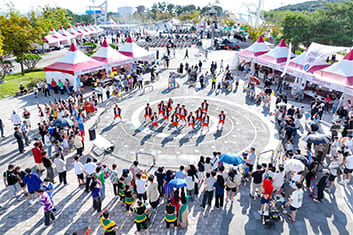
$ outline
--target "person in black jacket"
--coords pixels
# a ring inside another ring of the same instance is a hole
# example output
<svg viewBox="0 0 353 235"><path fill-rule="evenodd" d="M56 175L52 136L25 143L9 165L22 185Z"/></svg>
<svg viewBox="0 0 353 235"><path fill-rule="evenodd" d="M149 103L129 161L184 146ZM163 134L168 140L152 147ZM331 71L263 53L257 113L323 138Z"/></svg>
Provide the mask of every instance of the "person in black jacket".
<svg viewBox="0 0 353 235"><path fill-rule="evenodd" d="M22 153L24 152L24 148L23 137L20 131L19 127L15 127L15 131L14 135L17 141L18 145L19 152Z"/></svg>
<svg viewBox="0 0 353 235"><path fill-rule="evenodd" d="M326 187L327 183L326 183L328 178L329 172L329 170L325 169L323 171L323 175L320 179L316 184L317 186L317 199L314 198L314 201L319 203L320 201L321 203L324 196L324 190Z"/></svg>

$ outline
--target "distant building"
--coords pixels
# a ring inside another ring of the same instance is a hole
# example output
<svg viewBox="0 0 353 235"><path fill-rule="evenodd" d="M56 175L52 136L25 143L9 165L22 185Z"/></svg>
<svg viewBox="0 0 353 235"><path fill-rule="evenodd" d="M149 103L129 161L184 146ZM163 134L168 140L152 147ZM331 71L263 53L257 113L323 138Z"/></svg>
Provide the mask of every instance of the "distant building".
<svg viewBox="0 0 353 235"><path fill-rule="evenodd" d="M138 13L143 13L145 10L146 9L145 6L141 5L136 7Z"/></svg>
<svg viewBox="0 0 353 235"><path fill-rule="evenodd" d="M136 8L132 7L127 6L123 7L119 7L117 10L118 12L118 16L121 17L129 17L133 15L133 14L136 10Z"/></svg>

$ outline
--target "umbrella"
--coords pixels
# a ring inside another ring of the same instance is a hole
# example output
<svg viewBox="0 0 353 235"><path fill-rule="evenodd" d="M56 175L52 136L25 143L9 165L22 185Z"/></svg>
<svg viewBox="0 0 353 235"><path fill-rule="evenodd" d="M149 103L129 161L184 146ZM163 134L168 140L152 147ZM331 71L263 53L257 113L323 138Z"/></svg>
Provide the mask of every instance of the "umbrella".
<svg viewBox="0 0 353 235"><path fill-rule="evenodd" d="M314 132L319 130L319 125L316 123L312 122L311 126L310 126L312 131Z"/></svg>
<svg viewBox="0 0 353 235"><path fill-rule="evenodd" d="M292 158L295 159L296 159L300 161L306 166L307 166L309 161L305 156L301 155L296 155Z"/></svg>
<svg viewBox="0 0 353 235"><path fill-rule="evenodd" d="M287 106L287 104L283 102L279 102L281 103L277 103L276 106L282 107L283 106Z"/></svg>
<svg viewBox="0 0 353 235"><path fill-rule="evenodd" d="M244 161L241 156L237 155L236 155L233 153L226 153L222 154L219 158L220 161L228 164L238 165L244 163Z"/></svg>
<svg viewBox="0 0 353 235"><path fill-rule="evenodd" d="M186 187L187 185L187 184L186 180L182 179L177 179L179 178L170 180L169 184L175 188L179 188Z"/></svg>
<svg viewBox="0 0 353 235"><path fill-rule="evenodd" d="M305 165L299 160L295 159L289 159L284 162L284 168L286 172L290 171L294 171L299 172L304 170L305 169Z"/></svg>
<svg viewBox="0 0 353 235"><path fill-rule="evenodd" d="M303 140L307 142L307 143L318 144L327 144L331 142L330 138L327 136L323 134L318 134L314 133L316 134L310 134L303 138Z"/></svg>
<svg viewBox="0 0 353 235"><path fill-rule="evenodd" d="M72 120L68 118L58 118L54 121L53 125L54 123L54 126L61 127L69 126L73 126L74 124Z"/></svg>
<svg viewBox="0 0 353 235"><path fill-rule="evenodd" d="M253 76L250 76L250 81L256 83L256 85L260 85L260 81L258 80L259 79Z"/></svg>

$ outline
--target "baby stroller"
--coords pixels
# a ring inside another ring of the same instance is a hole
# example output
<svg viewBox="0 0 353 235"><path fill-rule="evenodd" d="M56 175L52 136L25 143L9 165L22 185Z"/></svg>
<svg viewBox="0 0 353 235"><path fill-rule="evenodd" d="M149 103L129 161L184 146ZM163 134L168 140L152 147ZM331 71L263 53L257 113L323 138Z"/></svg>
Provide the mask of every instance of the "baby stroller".
<svg viewBox="0 0 353 235"><path fill-rule="evenodd" d="M315 185L311 187L311 193L308 195L314 199L317 199L317 195L315 195L316 185Z"/></svg>
<svg viewBox="0 0 353 235"><path fill-rule="evenodd" d="M283 219L279 211L274 211L268 210L270 211L265 211L261 217L263 225L266 227L264 228L271 228L276 225L274 224L279 221L283 221Z"/></svg>

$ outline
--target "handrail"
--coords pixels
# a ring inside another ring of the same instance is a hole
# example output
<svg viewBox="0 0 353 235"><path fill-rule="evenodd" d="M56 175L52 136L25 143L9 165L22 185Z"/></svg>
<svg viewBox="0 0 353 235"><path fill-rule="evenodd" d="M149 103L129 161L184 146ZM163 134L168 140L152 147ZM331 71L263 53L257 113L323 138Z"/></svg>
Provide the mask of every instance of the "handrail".
<svg viewBox="0 0 353 235"><path fill-rule="evenodd" d="M136 152L135 157L136 155L136 162L138 159L139 154L147 155L148 156L152 156L153 162L153 167L156 163L156 159L155 155L154 155L150 153L140 152Z"/></svg>

